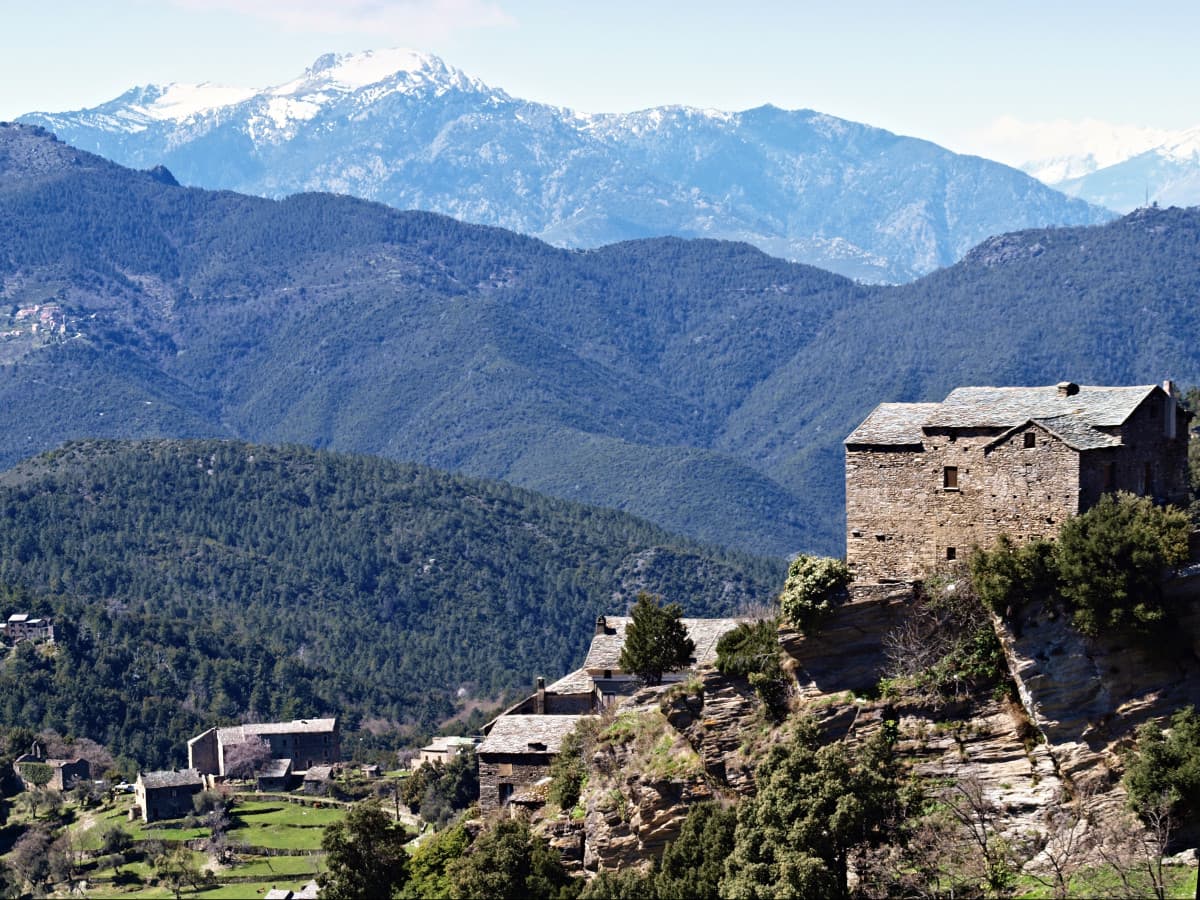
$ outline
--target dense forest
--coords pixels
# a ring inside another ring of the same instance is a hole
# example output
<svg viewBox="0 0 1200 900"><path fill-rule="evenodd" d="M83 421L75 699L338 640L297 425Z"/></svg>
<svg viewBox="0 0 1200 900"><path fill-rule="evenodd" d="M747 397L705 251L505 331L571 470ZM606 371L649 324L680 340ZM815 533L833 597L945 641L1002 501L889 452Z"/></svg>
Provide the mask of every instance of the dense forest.
<svg viewBox="0 0 1200 900"><path fill-rule="evenodd" d="M827 272L771 258L745 244L648 238L584 252L561 250L513 233L330 195L300 195L277 201L179 187L166 172L133 172L70 147L31 127L0 126L0 401L14 426L0 434L0 466L80 437L228 437L368 453L509 481L562 497L622 509L702 540L782 557L799 551L841 552L844 436L880 401L938 400L959 384L1152 383L1169 376L1184 385L1200 383L1200 359L1192 341L1200 267L1200 210L1142 210L1106 226L1026 231L987 240L959 264L902 287L866 287Z"/></svg>
<svg viewBox="0 0 1200 900"><path fill-rule="evenodd" d="M454 476L427 468L294 447L276 448L214 441L78 442L28 461L0 477L0 573L6 615L20 611L54 615L61 638L54 653L22 644L0 669L0 725L20 725L90 738L148 766L182 763L182 742L202 727L247 717L278 718L337 714L348 732L425 731L482 700L496 702L531 685L536 674L556 678L580 663L597 614L625 610L640 589L680 602L694 615L723 614L770 597L782 579L779 563L700 547L622 513L559 501L501 483Z"/></svg>

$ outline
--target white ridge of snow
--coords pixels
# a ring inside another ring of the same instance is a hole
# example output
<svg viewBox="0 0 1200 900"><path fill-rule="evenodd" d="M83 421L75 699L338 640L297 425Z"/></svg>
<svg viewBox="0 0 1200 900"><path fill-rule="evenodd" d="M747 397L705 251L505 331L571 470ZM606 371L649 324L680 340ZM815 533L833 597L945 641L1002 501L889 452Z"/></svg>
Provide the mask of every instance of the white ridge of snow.
<svg viewBox="0 0 1200 900"><path fill-rule="evenodd" d="M1200 162L1200 125L1189 129L1175 133L1169 141L1165 142L1155 150L1162 156L1176 162Z"/></svg>
<svg viewBox="0 0 1200 900"><path fill-rule="evenodd" d="M159 96L149 104L133 105L130 110L153 120L179 122L245 101L256 95L256 90L204 82L199 84L188 84L172 83L162 87Z"/></svg>

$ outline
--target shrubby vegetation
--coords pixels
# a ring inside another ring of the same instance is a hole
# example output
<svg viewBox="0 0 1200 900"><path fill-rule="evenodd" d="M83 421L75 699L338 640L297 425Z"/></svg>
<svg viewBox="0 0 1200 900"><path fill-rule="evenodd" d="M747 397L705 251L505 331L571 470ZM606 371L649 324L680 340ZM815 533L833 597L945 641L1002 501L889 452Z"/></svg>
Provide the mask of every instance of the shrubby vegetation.
<svg viewBox="0 0 1200 900"><path fill-rule="evenodd" d="M443 827L459 813L466 809L479 798L478 758L473 750L465 750L453 756L447 764L439 760L421 765L413 774L403 781L400 791L400 799L412 812L419 815L421 819L438 827Z"/></svg>
<svg viewBox="0 0 1200 900"><path fill-rule="evenodd" d="M790 563L784 587L779 598L780 607L784 618L806 633L818 630L823 620L838 605L846 599L846 590L851 580L850 570L843 560L825 557L814 557L801 554Z"/></svg>
<svg viewBox="0 0 1200 900"><path fill-rule="evenodd" d="M1133 808L1143 815L1164 803L1178 822L1192 821L1200 810L1200 717L1192 707L1185 707L1172 716L1168 731L1152 721L1138 728L1135 751L1127 755L1124 781Z"/></svg>
<svg viewBox="0 0 1200 900"><path fill-rule="evenodd" d="M321 844L326 854L326 871L318 877L322 897L331 900L377 900L390 897L402 888L409 876L408 854L405 846L411 835L374 803L359 803L352 808L344 821L327 826Z"/></svg>
<svg viewBox="0 0 1200 900"><path fill-rule="evenodd" d="M782 721L788 711L788 694L789 678L782 666L782 650L779 644L777 622L772 619L762 619L752 623L744 622L720 638L717 645L717 667L723 674L745 677L753 687L769 716L775 721Z"/></svg>
<svg viewBox="0 0 1200 900"><path fill-rule="evenodd" d="M1096 506L1065 522L1056 543L1035 542L1018 547L1005 537L992 550L976 552L970 563L972 578L981 598L1005 618L1012 618L1025 603L1056 596L1068 604L1076 629L1090 636L1122 630L1146 632L1165 624L1169 611L1161 589L1162 579L1169 571L1187 561L1190 523L1184 511L1156 506L1150 499L1122 493L1104 495Z"/></svg>

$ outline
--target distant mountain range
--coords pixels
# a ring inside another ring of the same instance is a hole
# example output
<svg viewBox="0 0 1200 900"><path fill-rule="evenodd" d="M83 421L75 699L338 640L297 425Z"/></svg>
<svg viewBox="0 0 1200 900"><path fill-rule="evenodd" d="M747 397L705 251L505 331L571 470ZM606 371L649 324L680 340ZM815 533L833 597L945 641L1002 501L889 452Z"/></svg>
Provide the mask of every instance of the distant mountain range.
<svg viewBox="0 0 1200 900"><path fill-rule="evenodd" d="M1199 385L1200 210L1143 210L1104 226L1030 230L987 239L956 265L904 286L870 288L815 268L774 259L743 243L655 238L572 252L506 231L331 195L302 195L278 201L179 187L168 171L134 172L69 146L31 126L3 126L0 134L0 466L77 437L233 437L369 453L504 479L561 497L622 509L700 539L780 557L799 550L842 552L843 438L879 401L935 400L959 384L1152 383L1167 378Z"/></svg>
<svg viewBox="0 0 1200 900"><path fill-rule="evenodd" d="M736 113L667 106L625 115L589 115L513 98L425 53L397 50L321 57L296 80L264 90L181 84L135 88L104 105L75 112L27 114L22 121L44 126L72 144L137 169L165 165L185 184L276 197L303 191L332 191L515 230L564 247L590 247L650 236L710 237L748 241L774 256L809 263L865 281L903 282L956 262L971 247L993 234L1029 227L1099 223L1111 217L1105 210L1066 197L1016 170L980 158L954 154L936 145L808 110L786 111L768 106Z"/></svg>
<svg viewBox="0 0 1200 900"><path fill-rule="evenodd" d="M1177 131L1116 125L1093 121L1031 124L1010 120L1001 124L1012 136L1045 146L1057 146L1059 151L1021 164L1020 168L1047 184L1067 194L1123 213L1154 203L1164 206L1200 206L1200 126Z"/></svg>

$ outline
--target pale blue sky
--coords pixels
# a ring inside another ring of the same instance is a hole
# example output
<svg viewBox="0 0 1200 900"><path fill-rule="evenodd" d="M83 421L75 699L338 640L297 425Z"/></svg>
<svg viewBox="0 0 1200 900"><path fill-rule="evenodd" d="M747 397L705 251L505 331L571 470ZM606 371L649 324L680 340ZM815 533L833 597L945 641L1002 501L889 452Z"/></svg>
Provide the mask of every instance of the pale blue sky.
<svg viewBox="0 0 1200 900"><path fill-rule="evenodd" d="M665 2L622 0L588 3L535 0L113 0L99 5L92 0L0 0L0 120L33 110L54 111L96 105L136 84L203 81L258 87L289 81L321 53L402 45L424 50L516 96L594 112L623 111L673 103L737 110L768 103L787 108L810 108L971 150L969 136L1005 114L1026 121L1093 118L1109 122L1177 129L1200 124L1200 3L1169 0L1138 9L1132 3L972 2Z"/></svg>

